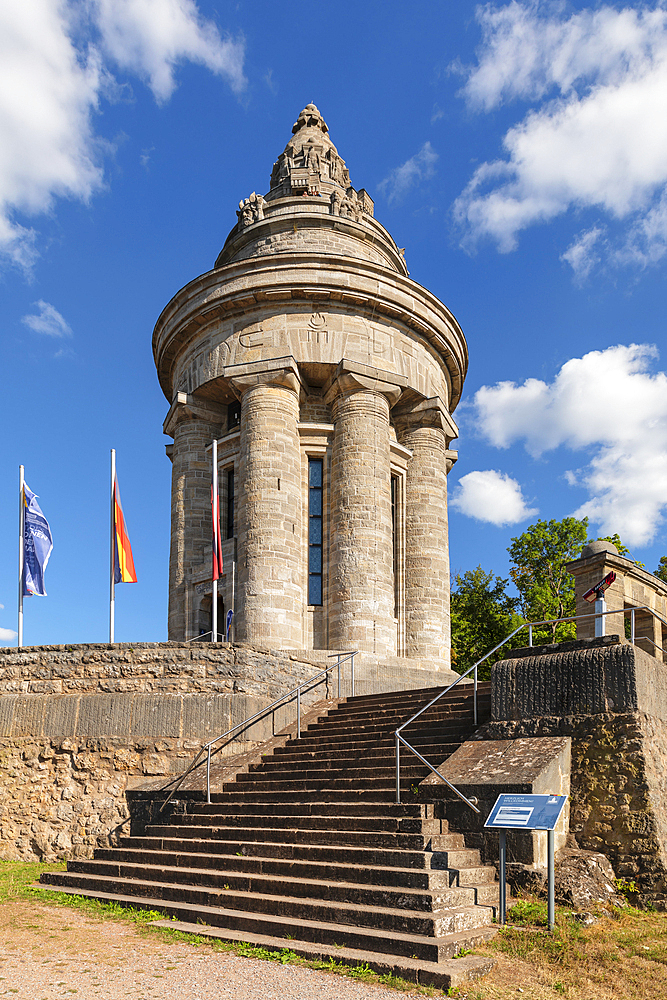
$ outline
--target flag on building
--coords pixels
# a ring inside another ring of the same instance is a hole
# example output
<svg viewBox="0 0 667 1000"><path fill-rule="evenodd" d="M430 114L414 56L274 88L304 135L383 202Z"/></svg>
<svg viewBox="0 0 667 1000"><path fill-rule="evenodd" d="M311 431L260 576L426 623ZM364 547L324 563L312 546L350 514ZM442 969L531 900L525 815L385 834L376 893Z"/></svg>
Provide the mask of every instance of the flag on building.
<svg viewBox="0 0 667 1000"><path fill-rule="evenodd" d="M212 483L211 490L212 520L213 524L212 551L212 580L216 581L223 575L223 564L222 543L220 525L219 495Z"/></svg>
<svg viewBox="0 0 667 1000"><path fill-rule="evenodd" d="M115 583L137 582L136 574L130 542L125 525L117 480L114 475L113 489L114 547L114 558L113 579Z"/></svg>
<svg viewBox="0 0 667 1000"><path fill-rule="evenodd" d="M53 546L50 527L37 502L37 496L23 483L23 494L24 515L23 522L23 596L47 596L44 587L44 574Z"/></svg>

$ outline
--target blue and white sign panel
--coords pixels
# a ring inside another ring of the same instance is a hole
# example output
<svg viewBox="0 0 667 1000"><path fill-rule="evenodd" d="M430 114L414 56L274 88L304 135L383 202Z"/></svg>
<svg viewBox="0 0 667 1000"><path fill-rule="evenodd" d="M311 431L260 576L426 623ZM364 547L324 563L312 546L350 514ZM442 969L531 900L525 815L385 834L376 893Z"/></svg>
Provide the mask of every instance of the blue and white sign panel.
<svg viewBox="0 0 667 1000"><path fill-rule="evenodd" d="M530 794L522 795L500 794L485 824L485 828L536 830L553 830L558 822L568 796Z"/></svg>

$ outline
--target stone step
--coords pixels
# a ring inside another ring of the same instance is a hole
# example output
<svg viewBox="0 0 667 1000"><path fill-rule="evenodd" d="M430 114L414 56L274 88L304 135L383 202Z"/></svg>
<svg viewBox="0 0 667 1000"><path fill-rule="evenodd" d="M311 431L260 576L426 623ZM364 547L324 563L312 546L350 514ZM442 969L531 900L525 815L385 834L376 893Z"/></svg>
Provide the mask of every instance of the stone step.
<svg viewBox="0 0 667 1000"><path fill-rule="evenodd" d="M436 962L451 957L459 951L487 939L488 929L495 930L491 925L491 908L471 907L449 912L451 916L443 921L443 926L465 924L452 931L444 932L436 937L397 929L388 934L372 927L299 917L298 924L299 938L332 946L339 945L381 953ZM138 893L111 892L115 880L108 879L106 888L86 888L72 885L70 890L73 894L113 901L129 906L162 910L166 913L196 923L201 920L210 925L224 928L229 927L240 933L262 933L285 939L287 948L296 929L294 918L282 910L278 913L256 912L162 898L153 894L160 884L151 885L151 896L143 896ZM61 880L46 882L45 878L43 885L49 884L58 892L68 891ZM66 872L44 873L54 880L67 875ZM360 908L350 912L369 915L368 909ZM277 904L280 909L285 903L285 897L277 897ZM468 916L468 910L479 912ZM462 946L461 941L470 942ZM468 924L468 919L476 922ZM412 923L406 918L406 924Z"/></svg>
<svg viewBox="0 0 667 1000"><path fill-rule="evenodd" d="M405 724L420 709L398 708L394 709L382 709L366 712L338 709L310 723L310 727L321 726L326 730L339 726L353 726L360 728L376 725L397 727ZM449 723L466 720L472 724L474 720L474 703L471 699L465 702L444 704L440 702L423 711L411 725L426 724ZM490 699L482 701L478 700L478 714L488 712L490 708Z"/></svg>
<svg viewBox="0 0 667 1000"><path fill-rule="evenodd" d="M315 831L328 830L357 832L414 834L431 836L437 834L448 833L447 827L443 832L440 820L425 820L418 818L391 818L329 815L323 816L268 815L262 814L249 815L242 813L231 816L224 810L215 811L213 806L207 811L182 814L170 817L170 825L177 822L179 826L209 826L233 828L280 829L288 828L297 831ZM458 833L449 835L458 839L463 847L463 837Z"/></svg>
<svg viewBox="0 0 667 1000"><path fill-rule="evenodd" d="M406 704L426 704L443 691L444 686L440 686L379 694L359 695L347 698L341 703L343 707L361 708L379 705ZM459 682L456 686L442 696L440 700L450 699L462 696L473 696L473 683L464 680ZM491 685L490 681L479 681L478 686L478 697L483 694L490 695Z"/></svg>
<svg viewBox="0 0 667 1000"><path fill-rule="evenodd" d="M361 731L352 727L345 730L336 730L323 734L317 730L304 730L300 739L292 739L284 745L292 751L296 748L319 749L331 749L348 748L349 745L358 747L395 745L395 728ZM472 725L464 727L454 725L404 730L402 734L405 740L416 744L430 742L461 742L469 738L473 730Z"/></svg>
<svg viewBox="0 0 667 1000"><path fill-rule="evenodd" d="M363 831L327 829L315 829L308 832L308 841L311 846L339 845L349 847L359 846L369 849L407 850L422 851L431 849L431 845L439 851L465 851L462 835L452 834L432 836L419 833L375 833L371 831ZM239 849L239 845L256 841L281 844L304 843L304 831L293 827L258 827L224 826L196 824L170 824L162 826L151 824L146 828L145 836L152 838L202 839L229 843L235 849ZM477 863L480 854L472 851L468 864Z"/></svg>
<svg viewBox="0 0 667 1000"><path fill-rule="evenodd" d="M178 850L149 850L144 847L137 849L125 847L101 848L96 851L96 860L124 863L132 863L201 869L211 868L218 872L242 875L265 875L288 882L296 878L347 882L362 885L437 891L457 886L457 874L444 869L386 868L369 864L338 863L330 861L263 858L237 854L226 856L213 853L196 853L195 841L183 843L183 848ZM487 881L472 889L487 888L492 884Z"/></svg>
<svg viewBox="0 0 667 1000"><path fill-rule="evenodd" d="M231 942L243 942L272 951L279 951L286 948L292 953L311 961L332 961L353 967L366 966L380 975L389 975L424 986L436 987L445 991L455 990L486 975L493 968L495 961L489 958L465 954L459 958L430 962L409 958L392 958L385 955L335 945L331 948L292 938L288 940L261 935L238 934L232 929L223 930L179 920L158 920L150 922L154 925ZM488 939L495 931L485 929L475 933L479 936L472 942L468 932L454 936L460 941L457 954Z"/></svg>
<svg viewBox="0 0 667 1000"><path fill-rule="evenodd" d="M239 791L260 791L270 786L277 791L290 790L294 793L302 792L313 793L325 789L360 791L370 791L390 788L395 789L396 780L395 768L385 768L381 774L373 775L343 776L336 772L332 775L325 771L317 773L312 777L305 773L286 771L278 774L270 781L266 780L261 772L250 775L243 781L224 782L221 789L226 792ZM418 785L428 771L427 766L420 763L415 766L401 767L401 785L407 789L413 784Z"/></svg>
<svg viewBox="0 0 667 1000"><path fill-rule="evenodd" d="M432 806L409 802L400 804L375 802L361 803L357 802L312 800L307 802L299 801L287 801L269 802L264 798L255 804L250 800L228 802L223 793L212 793L212 802L188 801L184 804L188 812L199 813L220 812L223 808L226 815L253 815L322 816L340 815L346 817L366 817L372 820L388 818L404 818L419 819L428 809L432 810Z"/></svg>
<svg viewBox="0 0 667 1000"><path fill-rule="evenodd" d="M144 883L159 882L211 888L225 891L227 907L234 893L247 893L291 896L297 898L365 906L430 912L449 907L472 906L479 902L475 887L444 886L435 890L425 890L358 884L349 882L291 876L289 882L282 882L267 874L247 875L218 869L175 866L160 866L143 862L92 860L72 861L68 866L68 872L92 877L101 876L118 880L131 879ZM75 878L69 883L78 884Z"/></svg>
<svg viewBox="0 0 667 1000"><path fill-rule="evenodd" d="M308 789L308 795L320 803L340 804L341 808L347 805L357 803L367 803L371 805L384 805L388 808L395 803L395 785L370 788L335 789L328 783L323 783L321 788ZM297 794L304 790L290 787L279 789L261 787L257 789L243 788L235 783L225 783L222 791L211 793L212 801L223 803L252 803L256 805L262 802L279 804L293 802L296 790ZM410 791L409 785L404 782L406 798Z"/></svg>
<svg viewBox="0 0 667 1000"><path fill-rule="evenodd" d="M322 767L309 761L294 762L278 770L261 767L248 773L238 773L235 780L239 784L253 784L259 782L304 781L320 781L337 780L370 782L378 779L395 778L395 765L387 766L375 766L370 762L368 766L342 767ZM401 767L401 778L420 781L426 772L425 765L410 761Z"/></svg>
<svg viewBox="0 0 667 1000"><path fill-rule="evenodd" d="M339 739L344 736L358 737L362 733L364 741L369 742L374 736L393 734L400 724L400 720L384 721L379 720L370 722L362 726L350 721L343 724L332 722L325 725L321 723L311 724L302 730L302 739L316 737L321 742L325 742L334 737ZM430 720L419 720L407 727L402 731L407 739L411 733L415 735L419 733L451 734L469 732L473 724L471 715L470 720L457 716L450 721Z"/></svg>
<svg viewBox="0 0 667 1000"><path fill-rule="evenodd" d="M385 745L368 745L355 751L343 749L333 750L321 748L304 750L298 748L298 742L280 749L280 753L269 757L260 764L250 765L254 769L260 767L271 769L280 769L286 762L310 760L322 762L324 766L329 766L327 762L332 762L332 766L338 763L343 767L348 761L352 764L358 761L362 766L377 766L370 762L381 761L389 765L395 762L395 743L393 740ZM419 752L428 759L435 757L444 760L454 752L461 744L455 741L440 740L418 745ZM402 747L402 752L408 752Z"/></svg>
<svg viewBox="0 0 667 1000"><path fill-rule="evenodd" d="M155 851L208 853L212 855L229 855L300 861L318 861L345 864L380 866L388 868L434 868L443 869L449 867L447 852L429 852L422 850L398 850L341 845L321 845L304 843L302 839L294 843L284 843L273 841L244 841L237 839L225 841L212 838L200 839L194 836L178 837L169 835L156 837L155 836L121 837L121 847L138 850L144 849ZM475 871L488 871L495 878L495 869L474 868ZM463 859L462 864L467 868L470 863ZM482 876L480 883L487 880Z"/></svg>

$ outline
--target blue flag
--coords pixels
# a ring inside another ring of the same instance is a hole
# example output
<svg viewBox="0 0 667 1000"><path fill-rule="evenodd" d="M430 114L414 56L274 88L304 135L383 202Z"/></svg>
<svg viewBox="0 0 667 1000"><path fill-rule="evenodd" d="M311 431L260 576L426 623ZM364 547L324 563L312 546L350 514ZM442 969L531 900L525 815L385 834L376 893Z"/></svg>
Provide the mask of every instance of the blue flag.
<svg viewBox="0 0 667 1000"><path fill-rule="evenodd" d="M51 533L49 525L40 508L35 494L24 484L24 493L23 500L25 508L24 519L24 556L23 595L47 596L44 587L44 574L53 546Z"/></svg>

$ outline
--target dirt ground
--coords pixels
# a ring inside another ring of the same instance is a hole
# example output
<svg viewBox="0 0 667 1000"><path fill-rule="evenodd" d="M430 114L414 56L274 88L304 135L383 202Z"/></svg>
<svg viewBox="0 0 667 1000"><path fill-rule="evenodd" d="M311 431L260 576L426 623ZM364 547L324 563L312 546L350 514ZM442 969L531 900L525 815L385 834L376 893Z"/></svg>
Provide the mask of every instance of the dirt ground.
<svg viewBox="0 0 667 1000"><path fill-rule="evenodd" d="M164 937L142 934L131 924L115 920L97 920L74 910L18 901L0 905L0 995L30 1000L49 1000L53 998L114 1000L118 998L176 1000L222 1000L226 998L258 1000L377 1000L400 993L307 968L241 957L184 942L169 942Z"/></svg>

